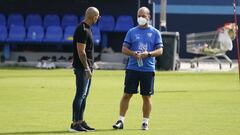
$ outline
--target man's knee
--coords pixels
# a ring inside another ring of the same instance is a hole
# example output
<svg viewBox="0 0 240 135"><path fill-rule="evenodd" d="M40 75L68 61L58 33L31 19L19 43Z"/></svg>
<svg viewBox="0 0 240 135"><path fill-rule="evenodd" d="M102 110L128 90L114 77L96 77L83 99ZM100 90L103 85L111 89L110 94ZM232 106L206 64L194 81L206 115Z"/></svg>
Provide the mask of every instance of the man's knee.
<svg viewBox="0 0 240 135"><path fill-rule="evenodd" d="M131 98L133 94L130 94L124 93L123 98L125 100L129 100Z"/></svg>
<svg viewBox="0 0 240 135"><path fill-rule="evenodd" d="M142 96L143 101L146 102L151 102L151 96Z"/></svg>

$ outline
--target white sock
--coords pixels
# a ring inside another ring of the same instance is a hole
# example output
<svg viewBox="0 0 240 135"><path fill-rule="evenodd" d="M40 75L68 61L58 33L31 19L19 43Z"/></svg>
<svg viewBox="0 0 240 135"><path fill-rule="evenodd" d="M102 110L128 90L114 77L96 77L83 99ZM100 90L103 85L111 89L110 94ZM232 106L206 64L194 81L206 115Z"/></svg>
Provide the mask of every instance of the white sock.
<svg viewBox="0 0 240 135"><path fill-rule="evenodd" d="M120 116L119 119L120 120L124 123L124 119L125 117L124 116Z"/></svg>
<svg viewBox="0 0 240 135"><path fill-rule="evenodd" d="M144 123L148 124L149 118L143 118L143 123Z"/></svg>

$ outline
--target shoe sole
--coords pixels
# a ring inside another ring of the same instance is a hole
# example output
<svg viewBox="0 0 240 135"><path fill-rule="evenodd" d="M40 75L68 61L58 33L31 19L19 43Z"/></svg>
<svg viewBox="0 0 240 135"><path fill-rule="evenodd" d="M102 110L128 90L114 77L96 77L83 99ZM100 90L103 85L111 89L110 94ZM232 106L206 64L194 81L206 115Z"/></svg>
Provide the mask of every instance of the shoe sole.
<svg viewBox="0 0 240 135"><path fill-rule="evenodd" d="M149 130L149 128L142 128L142 130Z"/></svg>
<svg viewBox="0 0 240 135"><path fill-rule="evenodd" d="M88 132L88 130L84 131L85 130L81 131L75 130L71 128L69 128L68 131L72 133L81 132Z"/></svg>
<svg viewBox="0 0 240 135"><path fill-rule="evenodd" d="M113 128L116 129L123 129L123 127L120 127L120 128L114 125Z"/></svg>
<svg viewBox="0 0 240 135"><path fill-rule="evenodd" d="M95 129L93 130L86 130L89 132L93 132L97 130Z"/></svg>

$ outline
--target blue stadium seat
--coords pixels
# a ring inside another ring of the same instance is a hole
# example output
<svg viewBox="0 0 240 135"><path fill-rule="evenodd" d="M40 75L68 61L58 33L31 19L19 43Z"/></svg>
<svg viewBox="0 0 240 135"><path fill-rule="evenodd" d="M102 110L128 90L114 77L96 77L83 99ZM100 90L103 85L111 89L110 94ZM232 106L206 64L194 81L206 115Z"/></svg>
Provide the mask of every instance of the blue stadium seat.
<svg viewBox="0 0 240 135"><path fill-rule="evenodd" d="M99 27L96 25L94 25L91 27L93 35L94 45L99 45L101 41L101 35Z"/></svg>
<svg viewBox="0 0 240 135"><path fill-rule="evenodd" d="M47 42L61 42L63 37L63 33L62 28L61 26L51 26L47 27L47 28L44 40L42 41Z"/></svg>
<svg viewBox="0 0 240 135"><path fill-rule="evenodd" d="M76 26L69 26L65 27L64 31L63 42L67 43L71 43L73 39L74 31L75 33Z"/></svg>
<svg viewBox="0 0 240 135"><path fill-rule="evenodd" d="M115 31L118 32L127 32L130 28L134 27L134 25L133 18L131 16L127 15L122 15L118 17L116 22Z"/></svg>
<svg viewBox="0 0 240 135"><path fill-rule="evenodd" d="M9 28L15 26L24 26L24 17L20 14L19 14L15 13L17 14L10 14L8 18L8 26Z"/></svg>
<svg viewBox="0 0 240 135"><path fill-rule="evenodd" d="M31 14L27 15L25 23L26 28L29 28L31 26L42 26L42 19L40 15L38 14Z"/></svg>
<svg viewBox="0 0 240 135"><path fill-rule="evenodd" d="M26 34L25 27L23 26L13 26L15 27L10 27L9 33L7 41L10 42L23 42L25 39Z"/></svg>
<svg viewBox="0 0 240 135"><path fill-rule="evenodd" d="M54 14L46 14L44 17L43 26L46 28L50 26L60 26L60 19L58 15Z"/></svg>
<svg viewBox="0 0 240 135"><path fill-rule="evenodd" d="M70 14L65 14L62 19L62 27L64 28L68 26L76 26L78 23L78 19L76 15Z"/></svg>
<svg viewBox="0 0 240 135"><path fill-rule="evenodd" d="M4 14L0 14L0 26L6 26L6 18Z"/></svg>
<svg viewBox="0 0 240 135"><path fill-rule="evenodd" d="M42 26L38 25L39 26L35 25L34 26L30 26L28 29L26 41L29 42L41 42L44 36L44 28Z"/></svg>
<svg viewBox="0 0 240 135"><path fill-rule="evenodd" d="M0 25L0 42L4 42L6 40L7 36L7 30L6 26Z"/></svg>
<svg viewBox="0 0 240 135"><path fill-rule="evenodd" d="M101 16L101 17L98 23L98 28L99 26L100 31L105 32L112 32L114 29L115 25L115 21L113 16L109 15L105 15Z"/></svg>

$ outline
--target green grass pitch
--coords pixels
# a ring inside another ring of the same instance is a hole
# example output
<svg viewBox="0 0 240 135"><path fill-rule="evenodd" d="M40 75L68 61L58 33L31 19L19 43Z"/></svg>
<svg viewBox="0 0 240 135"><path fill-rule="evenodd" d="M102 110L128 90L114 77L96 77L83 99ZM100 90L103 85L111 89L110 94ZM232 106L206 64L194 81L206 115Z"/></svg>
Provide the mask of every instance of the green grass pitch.
<svg viewBox="0 0 240 135"><path fill-rule="evenodd" d="M130 105L125 121L124 130L112 130L112 125L118 118L119 102L123 92L124 71L100 71L94 71L93 81L85 113L85 119L89 124L97 129L95 132L81 133L76 134L103 135L197 135L240 135L240 87L237 72L231 72L211 73L189 72L156 72L155 79L155 93L153 97L153 109L151 115L149 127L149 131L144 131L140 130L142 118L142 113L141 109L142 101L140 94L135 95L131 100ZM72 111L71 107L73 98L75 93L75 79L71 69L42 70L32 69L23 69L5 68L0 70L0 135L54 135L69 134L68 129L71 122L71 115Z"/></svg>

